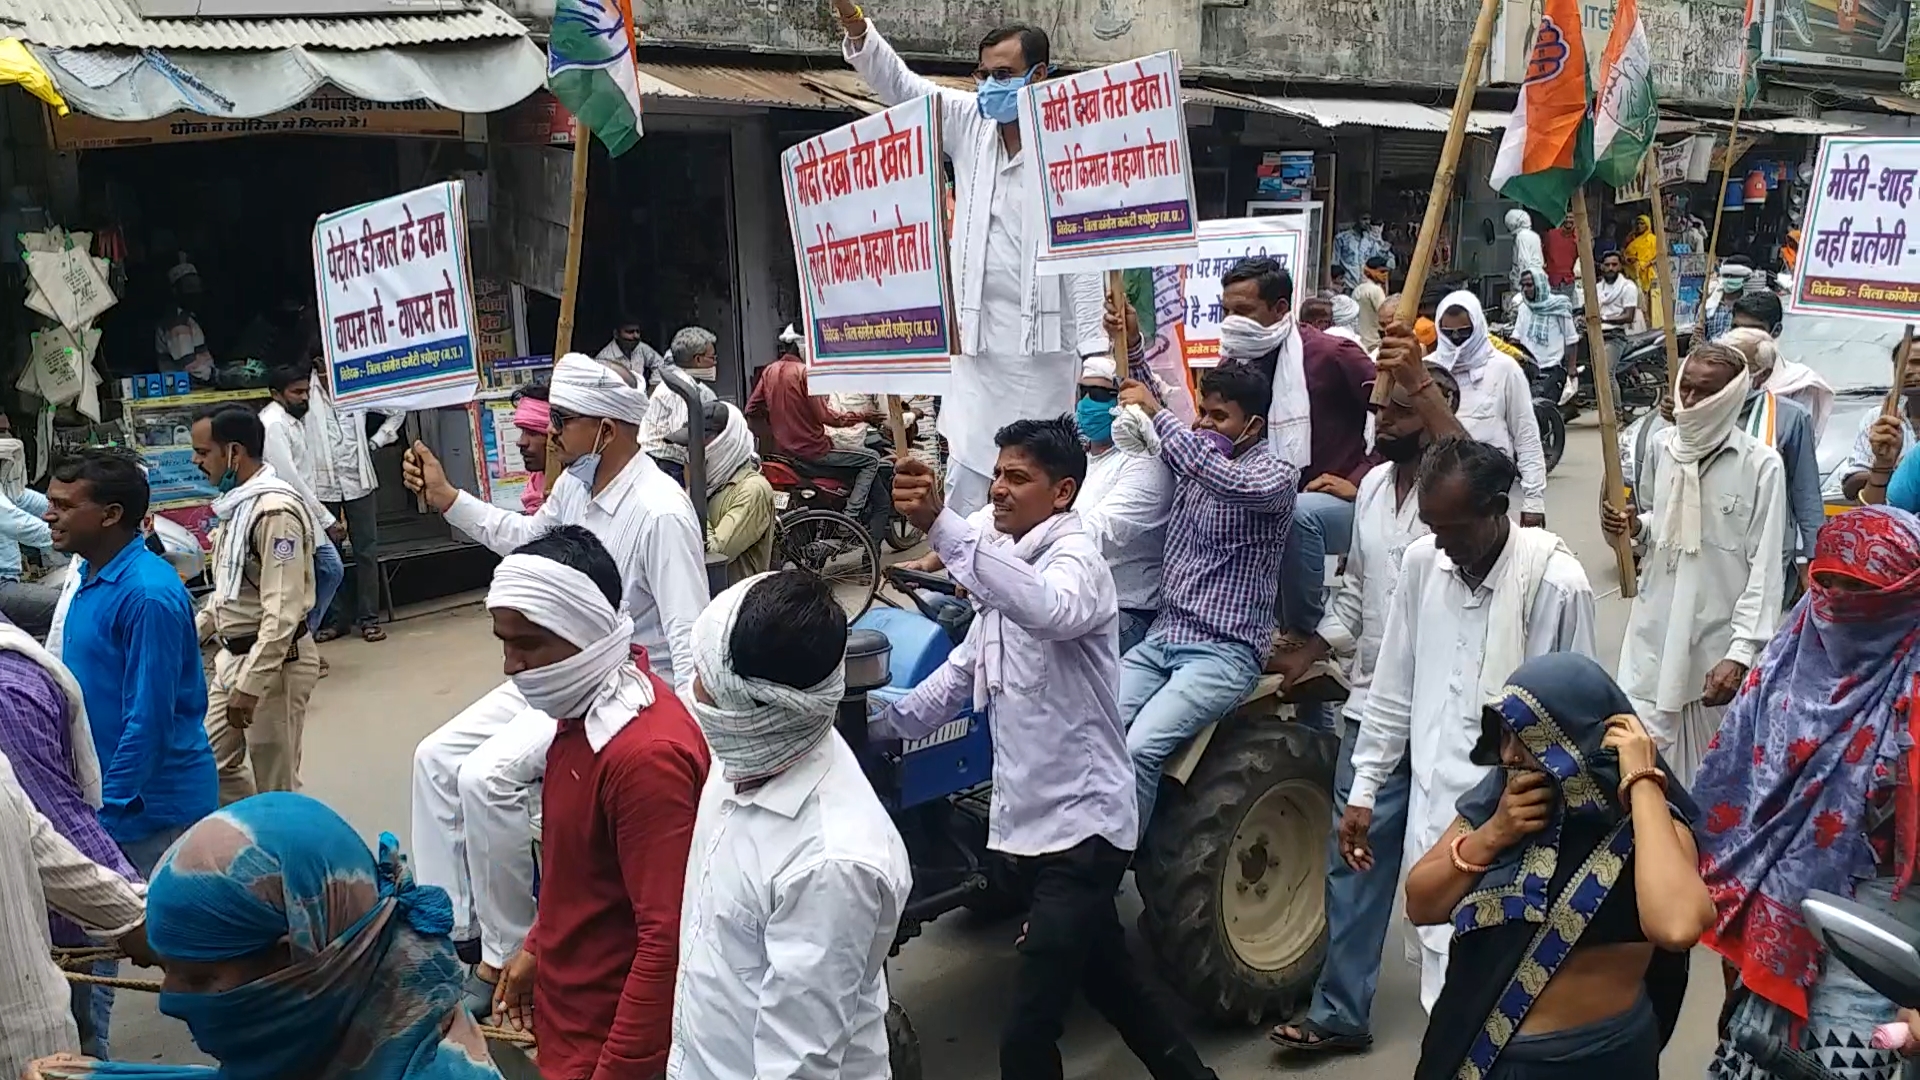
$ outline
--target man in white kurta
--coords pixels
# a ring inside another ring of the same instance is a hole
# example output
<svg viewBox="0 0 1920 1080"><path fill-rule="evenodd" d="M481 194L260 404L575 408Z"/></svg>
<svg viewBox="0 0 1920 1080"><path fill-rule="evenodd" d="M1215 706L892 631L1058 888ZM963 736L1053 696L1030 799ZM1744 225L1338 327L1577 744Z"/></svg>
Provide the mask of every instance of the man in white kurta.
<svg viewBox="0 0 1920 1080"><path fill-rule="evenodd" d="M1031 28L981 49L982 69L996 73L983 83L984 96L943 87L912 72L851 0L836 0L846 37L844 56L884 103L892 105L931 94L939 108L943 147L953 164L955 204L951 240L952 276L961 340L939 418L939 430L949 443L946 503L963 517L986 505L997 449L993 434L1014 420L1050 418L1073 412L1081 358L1110 351L1103 325L1103 292L1099 274L1040 275L1035 259L1043 220L1038 183L1027 175L1031 155L1023 151L1015 115L998 110L1011 101L1007 85L1045 77L1049 69L1045 35ZM1003 66L997 61L1003 50L1014 58Z"/></svg>
<svg viewBox="0 0 1920 1080"><path fill-rule="evenodd" d="M1585 570L1557 536L1543 529L1515 527L1507 519L1506 493L1519 476L1509 457L1486 444L1457 440L1437 445L1420 481L1420 514L1434 532L1413 541L1405 552L1352 756L1354 778L1347 806L1370 808L1404 754L1412 777L1404 852L1414 862L1437 842L1456 815L1456 801L1481 781L1487 770L1469 759L1481 731L1482 708L1500 697L1507 678L1524 660L1550 652L1573 651L1595 655L1595 604ZM1419 927L1422 1006L1430 1011L1443 983L1452 927Z"/></svg>
<svg viewBox="0 0 1920 1080"><path fill-rule="evenodd" d="M1652 507L1645 517L1604 512L1607 531L1649 538L1621 652L1618 681L1682 783L1689 783L1719 725L1720 715L1776 629L1781 605L1783 536L1788 516L1783 464L1776 450L1740 429L1739 415L1749 390L1744 357L1728 345L1706 345L1695 349L1683 363L1678 381L1674 424L1650 436L1644 479Z"/></svg>
<svg viewBox="0 0 1920 1080"><path fill-rule="evenodd" d="M600 540L619 566L624 584L624 612L634 620L632 644L659 678L683 690L692 682L691 629L708 600L703 529L684 490L638 449L638 430L648 403L637 376L578 354L567 354L555 368L550 393L554 438L565 469L537 514L529 515L495 506L453 488L422 443L409 450L406 481L457 529L503 556L560 525L582 525ZM481 963L497 969L520 947L534 919L531 789L542 776L556 721L536 710L508 680L421 741L414 751L412 833L419 881L445 888L454 902L456 941L478 937Z"/></svg>
<svg viewBox="0 0 1920 1080"><path fill-rule="evenodd" d="M697 809L684 888L668 1080L754 1080L771 1077L888 1080L886 963L912 886L910 860L903 842L856 757L833 726L843 692L847 622L828 589L803 571L754 575L720 594L698 620L694 633L698 673L691 706L715 758Z"/></svg>
<svg viewBox="0 0 1920 1080"><path fill-rule="evenodd" d="M1119 648L1121 656L1143 640L1159 608L1161 579L1173 490L1172 471L1158 455L1131 452L1113 444L1112 432L1118 382L1113 358L1103 355L1088 357L1083 364L1075 422L1087 444L1088 464L1086 478L1073 503L1084 528L1099 546L1113 574L1121 617Z"/></svg>

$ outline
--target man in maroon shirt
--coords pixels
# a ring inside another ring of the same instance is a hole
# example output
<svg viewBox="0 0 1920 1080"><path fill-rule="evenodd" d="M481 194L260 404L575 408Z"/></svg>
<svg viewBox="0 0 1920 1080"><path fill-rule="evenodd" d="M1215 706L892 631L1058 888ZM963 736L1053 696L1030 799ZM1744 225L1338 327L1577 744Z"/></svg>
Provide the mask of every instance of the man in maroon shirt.
<svg viewBox="0 0 1920 1080"><path fill-rule="evenodd" d="M623 584L612 558L591 531L564 525L518 549L497 566L487 600L508 675L532 706L558 719L544 783L543 875L535 925L497 984L494 1010L514 1026L534 1030L544 1080L649 1080L664 1074L670 1043L682 893L697 805L709 768L708 748L695 722L669 686L635 664L629 650L631 619L619 610Z"/></svg>
<svg viewBox="0 0 1920 1080"><path fill-rule="evenodd" d="M1285 401L1287 379L1279 367L1282 351L1297 349L1303 370L1308 431L1292 452L1302 483L1283 557L1276 605L1281 633L1302 640L1316 633L1325 603L1325 560L1328 555L1344 555L1351 540L1353 504L1359 482L1376 462L1364 441L1375 367L1359 344L1302 322L1290 336L1283 329L1292 319L1293 282L1289 272L1269 257L1242 259L1222 277L1224 312L1262 326L1278 344L1262 355L1230 357L1258 364L1274 381L1274 404L1267 430L1280 440L1290 423L1287 411L1299 405ZM1330 716L1308 708L1301 713L1303 721L1331 723ZM1222 329L1223 356L1230 339ZM1290 424L1298 430L1296 413Z"/></svg>
<svg viewBox="0 0 1920 1080"><path fill-rule="evenodd" d="M890 505L891 472L881 455L866 449L836 449L824 430L827 426L844 427L862 423L882 423L884 418L871 413L843 414L832 409L825 398L809 394L806 365L795 342L781 341L779 358L764 370L749 399L746 414L750 422L770 432L775 448L808 475L836 477L850 482L846 513L865 524L877 541L885 535Z"/></svg>

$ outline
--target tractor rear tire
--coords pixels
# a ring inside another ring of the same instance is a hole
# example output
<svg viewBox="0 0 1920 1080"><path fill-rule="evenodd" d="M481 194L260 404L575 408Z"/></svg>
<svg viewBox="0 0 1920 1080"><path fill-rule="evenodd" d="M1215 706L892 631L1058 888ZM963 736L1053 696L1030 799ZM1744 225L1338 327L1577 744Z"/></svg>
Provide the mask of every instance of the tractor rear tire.
<svg viewBox="0 0 1920 1080"><path fill-rule="evenodd" d="M1280 717L1243 715L1223 722L1184 786L1166 781L1134 869L1144 908L1140 927L1167 982L1209 1021L1249 1025L1293 1009L1311 993L1326 952L1325 870L1332 817L1332 784L1337 744L1330 737Z"/></svg>
<svg viewBox="0 0 1920 1080"><path fill-rule="evenodd" d="M921 1044L904 1008L898 1001L891 1001L885 1017L885 1026L888 1043L892 1080L923 1080Z"/></svg>

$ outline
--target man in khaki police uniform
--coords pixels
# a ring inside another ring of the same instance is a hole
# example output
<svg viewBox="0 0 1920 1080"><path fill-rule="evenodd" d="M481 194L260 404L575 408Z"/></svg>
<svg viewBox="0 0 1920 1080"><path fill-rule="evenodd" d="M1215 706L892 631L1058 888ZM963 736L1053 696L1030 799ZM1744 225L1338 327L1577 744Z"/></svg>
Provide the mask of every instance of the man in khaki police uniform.
<svg viewBox="0 0 1920 1080"><path fill-rule="evenodd" d="M304 715L319 674L319 655L304 621L314 602L314 524L298 492L263 462L264 427L256 414L246 407L230 404L198 419L191 429L195 463L221 492L211 505L220 523L213 534L212 573L214 588L196 619L201 640L219 642L209 686L206 728L218 767L222 806L263 791L298 790Z"/></svg>

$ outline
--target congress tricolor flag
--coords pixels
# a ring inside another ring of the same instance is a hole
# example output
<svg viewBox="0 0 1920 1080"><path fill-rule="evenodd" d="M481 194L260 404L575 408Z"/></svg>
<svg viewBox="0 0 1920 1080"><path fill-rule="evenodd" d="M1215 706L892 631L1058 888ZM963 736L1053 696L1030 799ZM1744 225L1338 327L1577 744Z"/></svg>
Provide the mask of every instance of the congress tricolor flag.
<svg viewBox="0 0 1920 1080"><path fill-rule="evenodd" d="M557 0L549 41L549 89L563 106L602 140L611 155L618 156L636 144L641 136L641 109L631 0Z"/></svg>
<svg viewBox="0 0 1920 1080"><path fill-rule="evenodd" d="M1490 185L1504 197L1517 201L1557 222L1565 216L1572 195L1593 170L1592 126L1588 117L1589 83L1577 0L1547 0L1533 43L1526 78L1494 163Z"/></svg>
<svg viewBox="0 0 1920 1080"><path fill-rule="evenodd" d="M1634 181L1657 132L1658 118L1652 74L1652 58L1647 36L1637 9L1637 0L1619 0L1609 41L1602 61L1594 124L1595 177L1616 188Z"/></svg>

